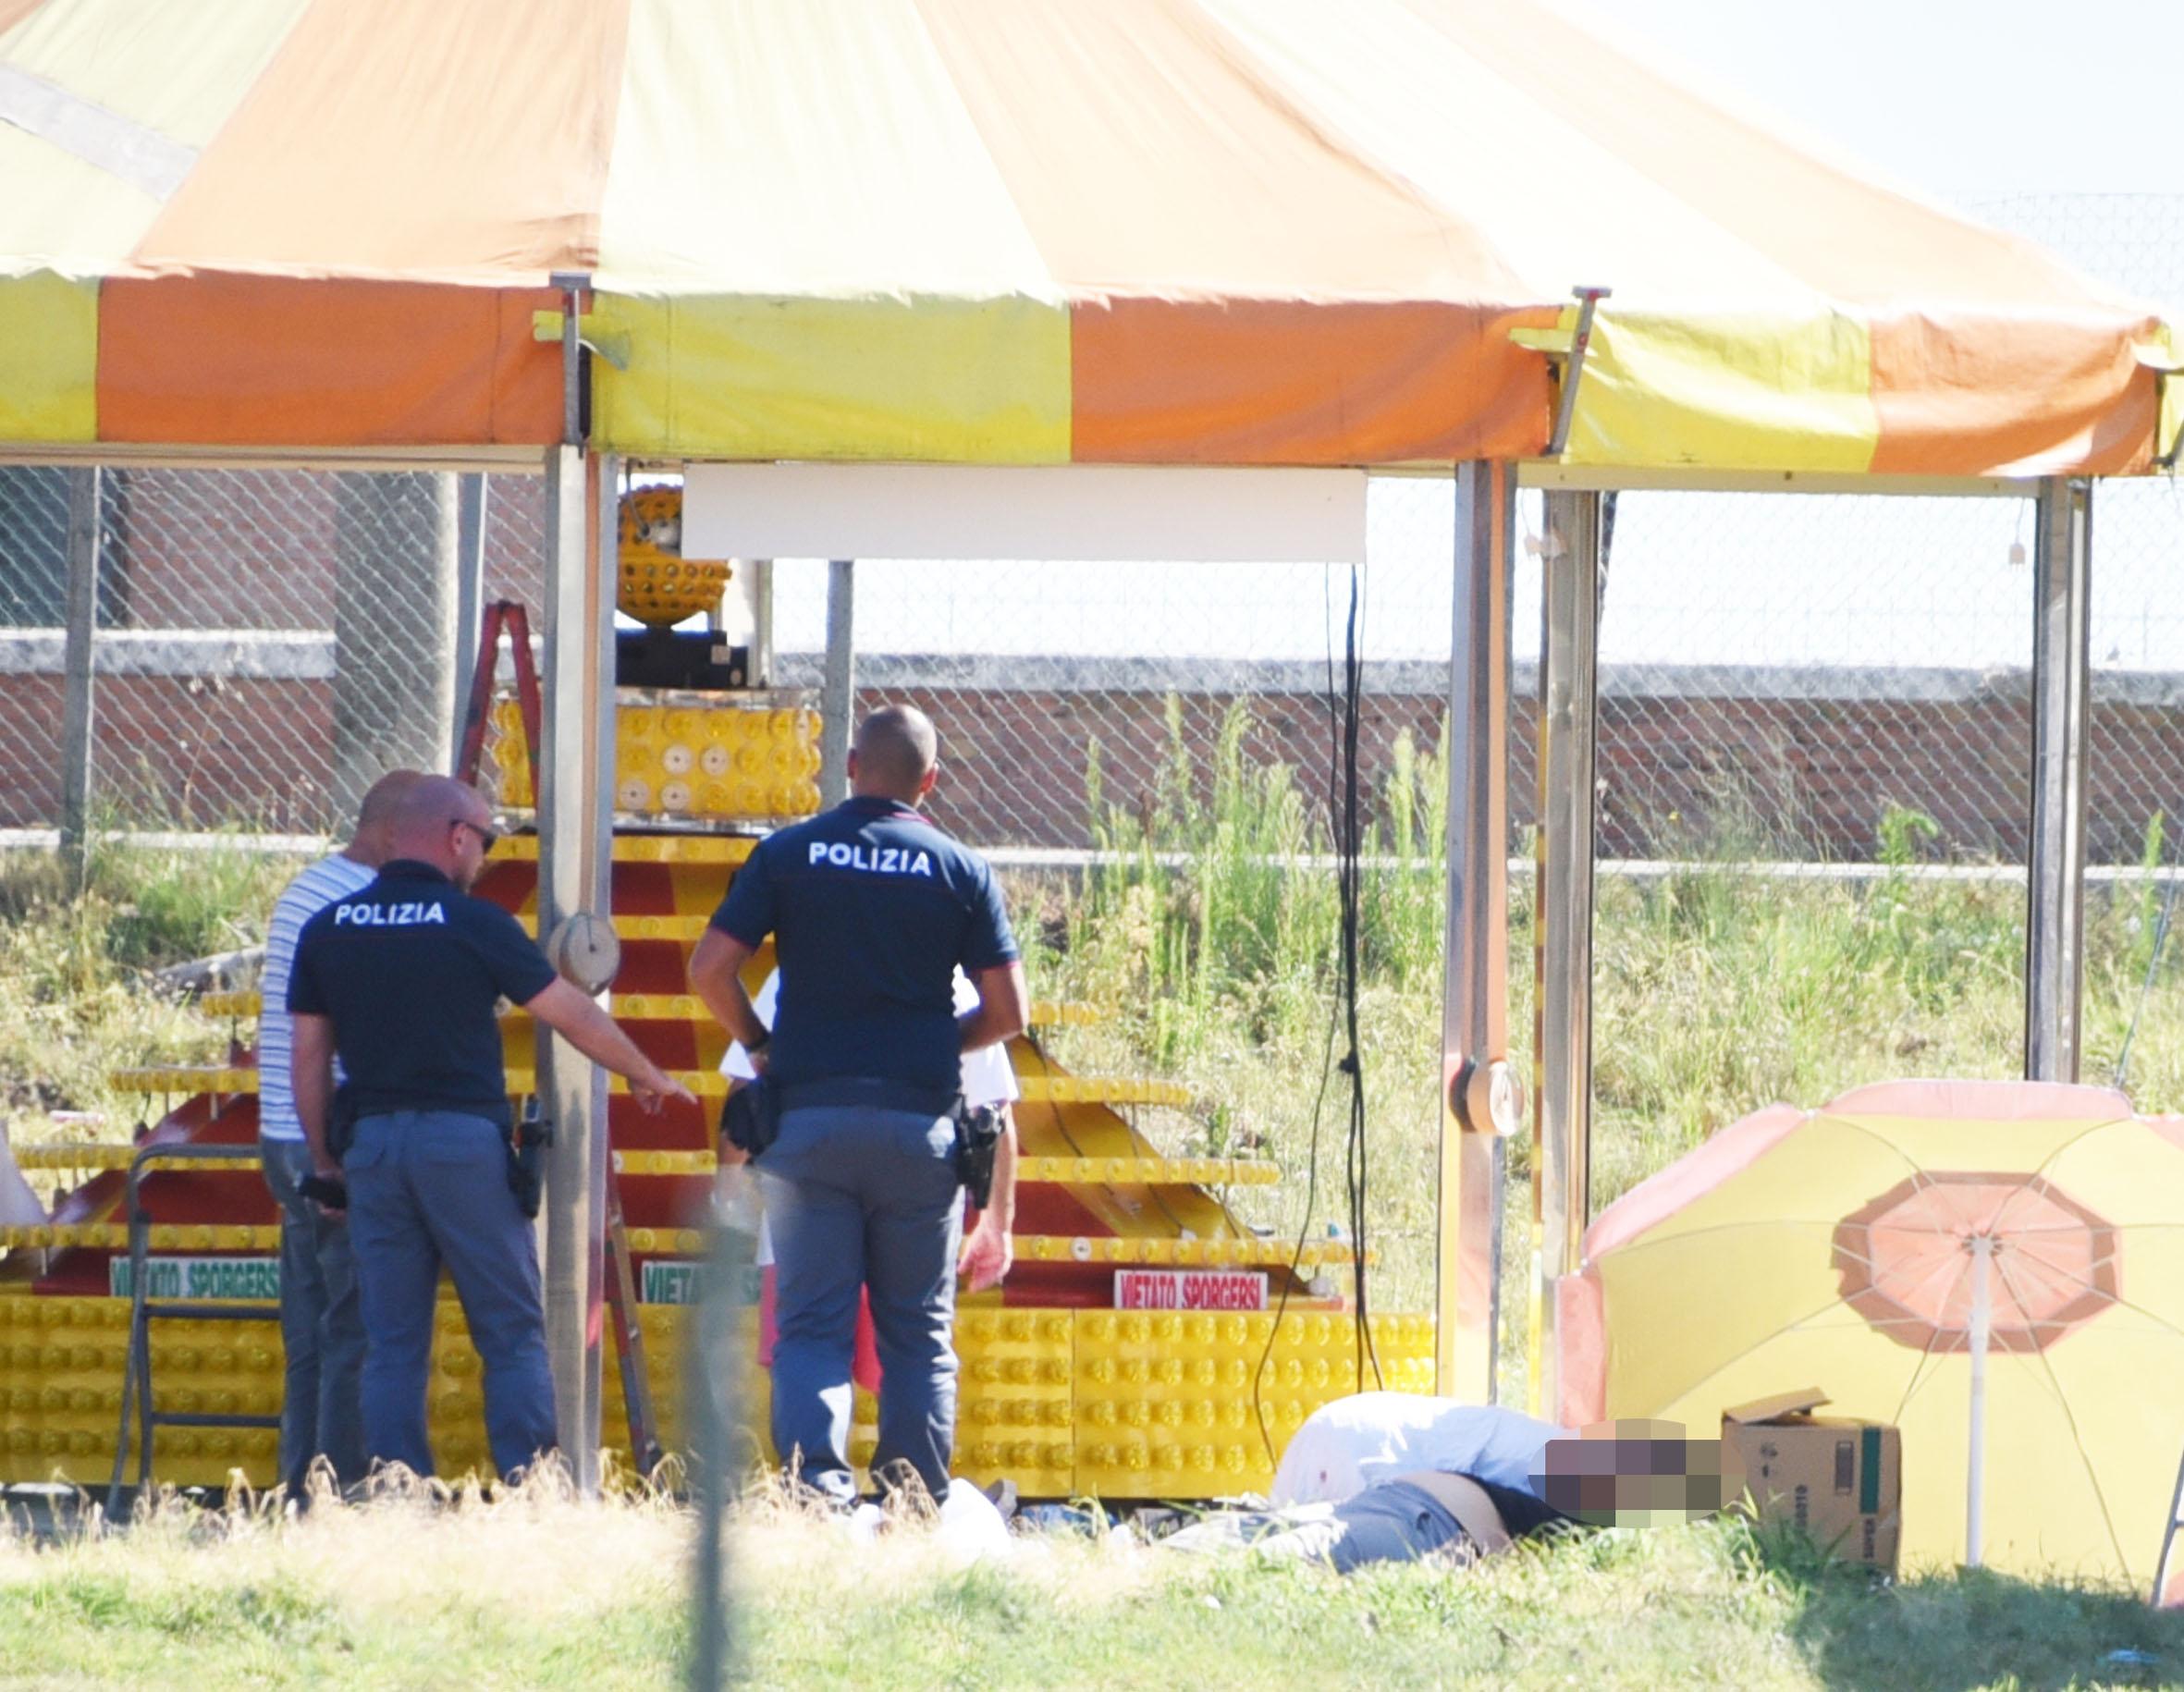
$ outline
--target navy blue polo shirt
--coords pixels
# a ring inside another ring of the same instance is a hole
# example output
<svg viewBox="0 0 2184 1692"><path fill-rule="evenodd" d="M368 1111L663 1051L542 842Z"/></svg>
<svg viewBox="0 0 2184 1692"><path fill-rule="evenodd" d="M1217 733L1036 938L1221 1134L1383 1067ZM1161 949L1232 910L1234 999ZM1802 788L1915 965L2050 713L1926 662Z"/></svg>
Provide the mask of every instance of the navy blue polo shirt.
<svg viewBox="0 0 2184 1692"><path fill-rule="evenodd" d="M882 1078L952 1091L960 1080L960 1035L953 1010L953 975L958 966L974 973L1019 959L998 884L988 864L908 806L891 799L861 796L766 838L738 872L711 924L752 949L775 936L780 987L767 1063L769 1076L787 1084L844 1078Z"/></svg>
<svg viewBox="0 0 2184 1692"><path fill-rule="evenodd" d="M497 905L458 890L447 876L421 861L395 860L369 886L322 909L301 931L288 996L289 1012L331 1018L337 1050L359 1116L402 1110L448 1110L485 1115L506 1126L509 1113L501 1037L495 1012L499 998L527 1004L556 979L556 972L513 916Z"/></svg>

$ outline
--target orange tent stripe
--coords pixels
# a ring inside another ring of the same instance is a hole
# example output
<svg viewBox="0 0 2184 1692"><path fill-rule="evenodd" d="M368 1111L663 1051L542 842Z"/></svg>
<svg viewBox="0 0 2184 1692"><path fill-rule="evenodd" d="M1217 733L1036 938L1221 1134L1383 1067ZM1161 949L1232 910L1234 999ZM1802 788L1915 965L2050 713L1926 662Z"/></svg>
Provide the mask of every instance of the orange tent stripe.
<svg viewBox="0 0 2184 1692"><path fill-rule="evenodd" d="M1490 236L1372 161L1335 144L1292 104L1274 96L1223 37L1184 4L1075 5L1072 0L1018 0L1000 7L974 0L917 0L936 47L1051 275L1066 290L1214 301L1341 299L1528 301L1536 294L1503 263Z"/></svg>
<svg viewBox="0 0 2184 1692"><path fill-rule="evenodd" d="M546 288L493 288L333 279L202 274L182 279L111 278L100 290L98 395L100 435L104 440L304 447L385 444L548 443L560 437L561 402L559 346L533 340L532 312L558 306L559 296Z"/></svg>
<svg viewBox="0 0 2184 1692"><path fill-rule="evenodd" d="M2044 473L2137 474L2149 470L2154 449L2160 388L2154 373L2140 364L2113 323L2080 325L2023 317L2007 320L1953 317L1945 325L1923 317L1898 317L1871 324L1872 397L1881 427L1871 472L1908 474ZM2150 319L2144 337L2156 333Z"/></svg>
<svg viewBox="0 0 2184 1692"><path fill-rule="evenodd" d="M1184 302L1134 298L1076 302L1072 308L1073 458L1084 461L1316 465L1522 457L1542 450L1551 401L1546 362L1510 342L1510 327L1552 325L1555 311L1519 312L1433 302L1331 304L1281 301Z"/></svg>
<svg viewBox="0 0 2184 1692"><path fill-rule="evenodd" d="M596 261L599 209L612 139L627 26L627 0L524 0L524 5L450 5L442 0L317 0L139 245L135 261L147 269L177 264L325 273L539 279L555 268L590 269Z"/></svg>

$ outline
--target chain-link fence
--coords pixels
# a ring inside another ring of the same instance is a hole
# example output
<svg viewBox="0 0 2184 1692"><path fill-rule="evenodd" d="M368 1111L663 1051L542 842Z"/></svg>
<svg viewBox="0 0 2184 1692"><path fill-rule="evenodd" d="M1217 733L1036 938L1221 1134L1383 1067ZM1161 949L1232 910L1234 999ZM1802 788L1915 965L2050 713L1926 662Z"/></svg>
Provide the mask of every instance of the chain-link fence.
<svg viewBox="0 0 2184 1692"><path fill-rule="evenodd" d="M1622 861L1726 855L1822 864L1874 862L1895 812L1920 814L1908 842L1925 860L2022 862L2029 817L2033 505L2024 498L1639 494L1608 500L1607 583L1601 623L1600 826L1602 856ZM1328 699L1344 655L1348 574L1310 566L864 562L857 569L855 628L863 703L906 697L936 716L949 755L935 810L965 835L999 848L1090 848L1099 803L1143 805L1181 762L1209 772L1232 713L1248 711L1247 756L1291 765L1321 791L1330 741ZM2093 761L2089 825L2093 863L2137 864L2155 810L2174 810L2184 762L2184 502L2166 483L2102 485L2095 501ZM1397 732L1437 742L1449 686L1454 497L1446 480L1400 477L1371 487L1369 563L1362 573L1367 762L1381 768ZM1531 705L1539 645L1540 501L1523 496L1515 604L1513 849L1532 820ZM815 560L776 566L784 674L814 683L821 672L827 571Z"/></svg>
<svg viewBox="0 0 2184 1692"><path fill-rule="evenodd" d="M97 619L91 650L96 683L91 764L92 817L126 829L307 834L327 831L384 767L444 760L456 706L458 549L481 546L485 591L536 602L543 579L543 487L536 477L477 477L466 504L459 478L448 474L107 469L100 473ZM51 828L61 819L63 657L71 472L22 466L0 471L0 828Z"/></svg>

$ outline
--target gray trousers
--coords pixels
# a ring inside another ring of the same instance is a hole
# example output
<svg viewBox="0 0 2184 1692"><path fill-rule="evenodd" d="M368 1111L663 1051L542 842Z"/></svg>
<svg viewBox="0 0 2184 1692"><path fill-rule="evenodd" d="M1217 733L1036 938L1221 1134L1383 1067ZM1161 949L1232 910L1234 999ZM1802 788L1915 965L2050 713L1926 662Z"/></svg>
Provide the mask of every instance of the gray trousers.
<svg viewBox="0 0 2184 1692"><path fill-rule="evenodd" d="M393 1112L362 1118L344 1162L350 1191L350 1218L367 1345L362 1383L363 1429L373 1461L403 1464L423 1476L435 1472L427 1432L426 1393L440 1271L444 1263L454 1282L474 1345L482 1359L486 1431L496 1467L511 1478L558 1444L534 1224L522 1215L509 1186L504 1131L480 1115L438 1110Z"/></svg>
<svg viewBox="0 0 2184 1692"><path fill-rule="evenodd" d="M1325 1554L1337 1572L1344 1575L1370 1562L1414 1561L1441 1551L1470 1544L1469 1537L1446 1505L1418 1485L1401 1479L1377 1483L1336 1506L1333 1514L1342 1530Z"/></svg>
<svg viewBox="0 0 2184 1692"><path fill-rule="evenodd" d="M282 1210L280 1261L280 1321L285 1362L279 1450L280 1478L296 1491L315 1457L325 1455L343 1485L362 1479L367 1465L361 1406L361 1379L366 1344L347 1222L326 1218L299 1194L298 1185L313 1169L308 1146L301 1141L264 1139L260 1147L265 1182Z"/></svg>
<svg viewBox="0 0 2184 1692"><path fill-rule="evenodd" d="M773 1355L771 1425L776 1450L785 1463L797 1463L804 1481L840 1501L853 1499L857 1486L846 1454L853 1398L852 1364L860 1285L867 1289L882 1376L874 1474L885 1483L907 1465L937 1502L947 1496L955 1417L957 1363L952 1345L956 1257L961 1228L952 1120L892 1110L829 1106L789 1110L781 1118L779 1139L755 1163L776 1255L778 1338Z"/></svg>

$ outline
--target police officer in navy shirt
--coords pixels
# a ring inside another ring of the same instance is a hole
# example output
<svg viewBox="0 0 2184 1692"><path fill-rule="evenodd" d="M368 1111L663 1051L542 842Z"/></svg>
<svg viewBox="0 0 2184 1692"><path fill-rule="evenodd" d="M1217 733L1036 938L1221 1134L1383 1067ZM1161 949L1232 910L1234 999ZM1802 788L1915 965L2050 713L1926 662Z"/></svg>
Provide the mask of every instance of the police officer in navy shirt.
<svg viewBox="0 0 2184 1692"><path fill-rule="evenodd" d="M772 1431L776 1450L814 1488L843 1506L857 1496L847 1455L853 1342L861 1285L867 1291L882 1374L875 1476L893 1486L914 1474L936 1502L947 1496L956 1401L953 1309L959 1270L976 1287L996 1283L1010 1268L1012 1157L998 1158L992 1199L968 1241L962 1241L953 1113L963 1053L1003 1041L1025 1026L1027 1003L1018 951L990 866L918 815L937 776L937 737L923 713L895 705L865 718L848 760L852 796L831 811L767 837L741 869L690 962L692 986L779 1093L779 1137L755 1162L777 1259L779 1334L772 1370ZM770 933L776 943L780 987L771 1036L754 1012L739 972ZM957 1017L952 981L960 964L978 993L977 1008Z"/></svg>
<svg viewBox="0 0 2184 1692"><path fill-rule="evenodd" d="M497 837L488 806L475 791L448 778L425 777L405 793L392 827L391 855L370 885L328 905L303 926L289 982L294 1099L319 1177L344 1183L366 1348L362 1390L365 1441L371 1459L433 1473L426 1421L426 1386L440 1268L448 1269L484 1367L485 1416L495 1465L511 1478L558 1444L534 1227L518 1205L509 1179L509 1106L496 1004L505 997L626 1078L647 1110L690 1093L642 1054L596 1003L562 980L510 913L469 893ZM355 1129L338 1162L326 1139L337 1052Z"/></svg>

